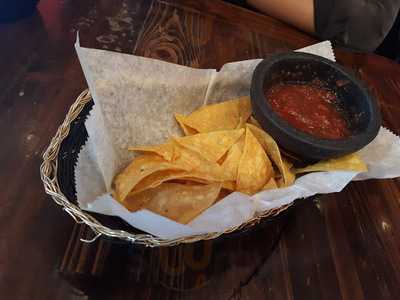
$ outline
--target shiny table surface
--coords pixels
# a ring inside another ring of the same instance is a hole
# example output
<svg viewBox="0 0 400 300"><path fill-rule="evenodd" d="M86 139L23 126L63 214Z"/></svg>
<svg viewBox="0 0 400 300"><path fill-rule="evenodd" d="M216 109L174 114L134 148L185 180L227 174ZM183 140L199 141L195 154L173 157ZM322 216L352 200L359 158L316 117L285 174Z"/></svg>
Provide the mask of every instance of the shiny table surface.
<svg viewBox="0 0 400 300"><path fill-rule="evenodd" d="M38 14L12 24L0 24L0 131L1 135L0 168L0 293L2 299L163 299L167 298L200 299L400 299L400 180L373 180L352 183L340 193L323 196L314 201L304 201L290 212L247 233L218 240L168 248L153 249L123 244L117 244L101 239L91 244L81 243L80 238L93 238L90 228L77 224L44 193L39 173L42 154L77 95L86 88L86 83L73 47L78 29L83 46L135 54L201 68L218 68L227 62L261 57L314 44L316 40L276 20L220 1L168 0L164 1L126 0L79 1L75 0L41 0ZM384 124L396 134L400 134L400 67L388 60L378 56L352 53L337 49L335 53L339 62L354 71L368 86L379 102Z"/></svg>

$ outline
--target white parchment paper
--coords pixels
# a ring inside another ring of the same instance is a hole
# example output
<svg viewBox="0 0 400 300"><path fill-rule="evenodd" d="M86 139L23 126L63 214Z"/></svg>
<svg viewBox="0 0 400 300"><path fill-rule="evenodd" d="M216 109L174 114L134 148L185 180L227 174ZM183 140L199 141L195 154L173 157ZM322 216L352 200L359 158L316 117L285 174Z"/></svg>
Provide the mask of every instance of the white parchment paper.
<svg viewBox="0 0 400 300"><path fill-rule="evenodd" d="M374 141L359 152L370 170L365 173L348 172L340 171L311 173L298 178L292 186L286 188L266 191L250 196L237 192L231 194L208 209L187 225L180 224L146 210L131 213L110 196L112 178L133 158L133 154L127 151L127 146L163 143L169 136L182 134L174 119L174 113L187 114L204 104L214 103L249 94L252 72L261 59L243 61L225 64L218 73L215 69L196 69L147 58L107 51L80 47L77 41L76 50L95 104L85 124L89 137L79 155L75 173L77 197L81 209L109 215L118 216L137 228L160 237L168 239L209 232L220 232L244 222L258 213L290 203L296 199L318 194L340 192L352 179L361 180L372 178L388 178L400 176L400 139L388 130L383 127ZM300 50L335 60L330 42L326 41Z"/></svg>

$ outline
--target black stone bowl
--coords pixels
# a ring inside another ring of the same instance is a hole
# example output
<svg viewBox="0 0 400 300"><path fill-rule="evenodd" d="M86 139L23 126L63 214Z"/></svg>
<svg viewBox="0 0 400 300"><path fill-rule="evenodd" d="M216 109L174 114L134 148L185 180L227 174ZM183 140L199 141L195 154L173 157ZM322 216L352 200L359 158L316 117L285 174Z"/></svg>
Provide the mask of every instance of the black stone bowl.
<svg viewBox="0 0 400 300"><path fill-rule="evenodd" d="M378 133L381 123L380 113L375 100L360 81L336 63L327 59L314 55L298 52L292 52L275 55L260 62L253 74L251 88L251 101L254 116L261 125L277 142L282 148L301 159L312 161L337 157L357 151L373 140ZM318 80L319 84L335 93L337 97L337 107L342 113L348 124L351 134L348 138L335 140L323 139L308 134L293 127L273 111L265 95L265 90L279 83L312 83Z"/></svg>

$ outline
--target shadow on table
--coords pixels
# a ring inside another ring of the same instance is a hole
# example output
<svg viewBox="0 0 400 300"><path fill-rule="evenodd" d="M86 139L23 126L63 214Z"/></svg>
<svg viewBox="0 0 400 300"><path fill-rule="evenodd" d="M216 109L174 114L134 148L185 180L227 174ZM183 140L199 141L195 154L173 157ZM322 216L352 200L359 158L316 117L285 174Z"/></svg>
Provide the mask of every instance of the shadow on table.
<svg viewBox="0 0 400 300"><path fill-rule="evenodd" d="M110 298L116 299L130 297L151 296L156 298L167 294L173 297L194 296L201 298L210 295L210 291L216 291L220 295L231 296L250 283L254 277L258 275L278 244L283 233L290 224L291 216L295 209L289 209L271 220L265 220L256 226L246 231L225 235L215 240L205 241L171 247L151 248L112 241L101 240L89 245L74 245L82 248L79 256L67 253L60 271L62 276L76 288L93 299Z"/></svg>

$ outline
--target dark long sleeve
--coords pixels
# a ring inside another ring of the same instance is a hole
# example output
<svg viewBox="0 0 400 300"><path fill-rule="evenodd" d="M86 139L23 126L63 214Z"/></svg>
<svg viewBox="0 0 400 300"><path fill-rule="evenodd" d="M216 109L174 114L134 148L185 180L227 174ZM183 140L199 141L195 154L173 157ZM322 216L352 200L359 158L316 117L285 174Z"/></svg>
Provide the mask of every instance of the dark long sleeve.
<svg viewBox="0 0 400 300"><path fill-rule="evenodd" d="M371 52L375 50L381 43L391 28L395 20L400 7L400 0L314 0L314 18L316 34L322 39L328 39L333 40L339 44L344 45L359 50Z"/></svg>

